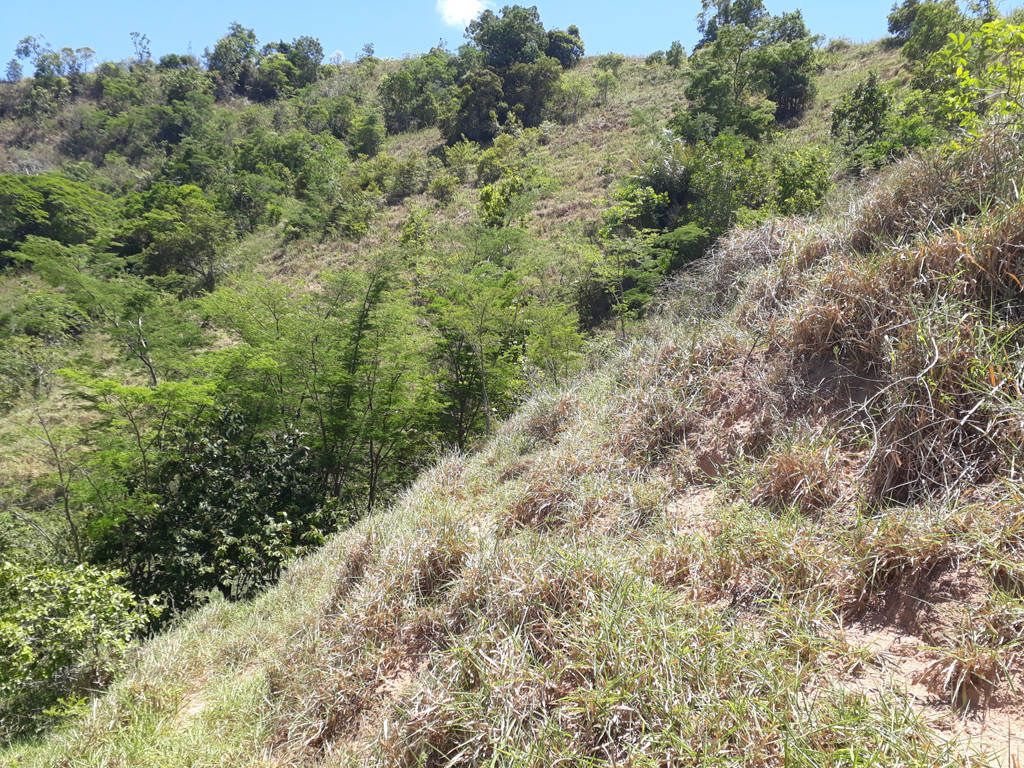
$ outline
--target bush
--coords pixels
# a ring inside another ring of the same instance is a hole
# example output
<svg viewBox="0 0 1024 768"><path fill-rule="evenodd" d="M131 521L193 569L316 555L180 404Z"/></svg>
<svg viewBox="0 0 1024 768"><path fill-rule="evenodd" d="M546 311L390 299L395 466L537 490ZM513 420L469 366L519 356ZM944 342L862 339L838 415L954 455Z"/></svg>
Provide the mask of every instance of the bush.
<svg viewBox="0 0 1024 768"><path fill-rule="evenodd" d="M119 584L121 574L80 565L74 568L42 567L35 568L0 562L0 689L0 740L38 730L44 722L44 710L53 708L64 697L79 698L110 682L135 634L144 627L154 612L150 609L140 609L131 593Z"/></svg>
<svg viewBox="0 0 1024 768"><path fill-rule="evenodd" d="M838 140L848 156L847 167L854 172L866 167L877 168L904 155L911 149L930 145L938 134L938 130L921 104L911 101L897 105L887 87L881 83L875 73L871 74L843 97L832 111L831 136Z"/></svg>
<svg viewBox="0 0 1024 768"><path fill-rule="evenodd" d="M375 112L367 111L356 116L352 121L351 128L348 138L353 156L364 155L368 157L375 157L382 147L386 136L386 132L383 118Z"/></svg>
<svg viewBox="0 0 1024 768"><path fill-rule="evenodd" d="M458 181L463 184L469 181L470 170L476 168L480 154L480 145L470 140L463 140L445 148L444 153L445 164Z"/></svg>
<svg viewBox="0 0 1024 768"><path fill-rule="evenodd" d="M427 188L427 194L439 203L443 205L448 205L454 200L456 191L458 187L458 179L451 173L445 172L436 176L431 181Z"/></svg>
<svg viewBox="0 0 1024 768"><path fill-rule="evenodd" d="M166 456L153 472L163 490L151 513L126 517L97 538L95 561L116 564L129 572L129 583L137 593L158 598L180 610L201 602L203 593L216 589L229 599L247 598L278 578L284 562L320 544L334 526L334 516L319 505L324 493L319 484L317 462L303 441L303 434L291 429L275 434L258 433L248 416L230 411L176 434L177 452Z"/></svg>
<svg viewBox="0 0 1024 768"><path fill-rule="evenodd" d="M485 186L480 193L480 202L478 210L481 220L485 226L498 228L511 224L516 220L525 218L526 213L522 204L527 188L526 180L518 174L514 174L491 185Z"/></svg>

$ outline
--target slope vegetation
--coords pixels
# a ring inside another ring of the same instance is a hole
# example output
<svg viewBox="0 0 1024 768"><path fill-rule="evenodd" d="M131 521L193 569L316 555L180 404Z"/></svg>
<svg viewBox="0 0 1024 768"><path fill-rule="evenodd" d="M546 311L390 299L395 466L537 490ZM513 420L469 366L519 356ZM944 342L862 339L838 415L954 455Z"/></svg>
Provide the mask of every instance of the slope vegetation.
<svg viewBox="0 0 1024 768"><path fill-rule="evenodd" d="M664 288L660 313L648 320L641 335L569 385L534 398L476 452L447 456L390 507L338 535L251 604L214 601L140 650L133 670L73 726L0 757L11 765L383 765L1010 765L1022 756L1019 640L1024 629L1024 534L1019 459L1024 422L1021 342L1024 212L1016 191L1024 168L1019 135L1004 132L958 150L936 151L890 168L834 217L775 219L755 229L734 230L708 261Z"/></svg>

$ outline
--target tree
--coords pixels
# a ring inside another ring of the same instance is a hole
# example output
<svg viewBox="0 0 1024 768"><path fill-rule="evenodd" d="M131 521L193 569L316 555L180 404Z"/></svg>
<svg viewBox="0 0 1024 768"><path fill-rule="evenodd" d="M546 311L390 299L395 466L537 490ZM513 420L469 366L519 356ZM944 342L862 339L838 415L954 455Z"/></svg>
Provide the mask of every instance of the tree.
<svg viewBox="0 0 1024 768"><path fill-rule="evenodd" d="M302 87L317 81L320 75L320 70L324 57L322 45L318 39L308 36L303 36L293 40L287 50L282 51L287 57L289 61L299 72L298 85Z"/></svg>
<svg viewBox="0 0 1024 768"><path fill-rule="evenodd" d="M503 95L511 110L525 127L536 127L542 122L545 108L556 91L561 74L561 67L556 60L545 56L538 59L531 63L515 63L508 68L503 79Z"/></svg>
<svg viewBox="0 0 1024 768"><path fill-rule="evenodd" d="M151 60L150 43L148 36L138 32L132 32L129 36L131 38L135 54L136 62L141 63L147 62Z"/></svg>
<svg viewBox="0 0 1024 768"><path fill-rule="evenodd" d="M759 66L767 72L765 96L776 105L775 120L782 121L799 115L811 101L813 94L812 68L814 47L818 44L820 37L811 35L804 22L800 10L775 17L768 17L763 23L759 43Z"/></svg>
<svg viewBox="0 0 1024 768"><path fill-rule="evenodd" d="M626 60L624 55L613 52L600 55L596 62L598 68L603 72L608 72L617 77L619 70Z"/></svg>
<svg viewBox="0 0 1024 768"><path fill-rule="evenodd" d="M175 273L185 278L184 291L213 290L219 269L218 257L221 247L229 240L230 224L198 187L191 185L174 186L164 183L159 183L128 207L128 220L118 232L117 238L122 244L120 255L136 260L147 274L166 276Z"/></svg>
<svg viewBox="0 0 1024 768"><path fill-rule="evenodd" d="M87 247L69 247L41 238L29 238L22 248L23 258L33 264L35 272L51 285L62 288L82 311L100 323L100 327L124 353L126 359L138 362L154 388L163 378L179 376L203 338L203 329L175 309L176 299L156 290L138 277L124 274L107 280L94 274L95 256ZM102 275L105 264L101 261L96 270Z"/></svg>
<svg viewBox="0 0 1024 768"><path fill-rule="evenodd" d="M67 245L83 244L98 236L114 217L114 204L112 198L83 184L57 175L43 174L35 176L0 175L0 254L14 249L29 236L46 238Z"/></svg>
<svg viewBox="0 0 1024 768"><path fill-rule="evenodd" d="M547 33L548 41L545 52L547 56L559 61L563 68L567 69L573 66L583 57L585 49L577 26L571 24L566 31L558 30L551 30Z"/></svg>
<svg viewBox="0 0 1024 768"><path fill-rule="evenodd" d="M885 85L881 83L876 73L872 72L851 91L844 95L832 111L830 132L832 137L840 140L848 147L854 147L880 140L885 130L885 124L893 105L893 99Z"/></svg>
<svg viewBox="0 0 1024 768"><path fill-rule="evenodd" d="M960 11L955 0L929 0L922 3L914 3L905 10L901 9L894 10L894 14L900 13L903 19L911 19L904 38L903 54L911 61L922 61L936 51L943 47L949 34L966 31L968 20ZM902 30L905 20L897 25L897 29ZM890 20L890 28L894 27Z"/></svg>
<svg viewBox="0 0 1024 768"><path fill-rule="evenodd" d="M278 578L285 561L319 544L334 529L333 516L319 505L322 495L316 477L316 463L300 432L293 430L261 435L253 421L237 411L228 410L194 424L171 426L145 478L128 476L138 484L135 493L148 492L153 502L128 511L96 529L103 531L95 543L94 561L124 569L133 592L158 599L180 611L200 602L202 592L216 589L229 599L244 599Z"/></svg>
<svg viewBox="0 0 1024 768"><path fill-rule="evenodd" d="M997 125L1019 125L1024 111L1024 26L1016 26L1002 19L987 23L969 34L963 32L950 36L946 45L929 60L930 68L946 85L946 112L948 116L975 137L980 136L983 120L987 119Z"/></svg>
<svg viewBox="0 0 1024 768"><path fill-rule="evenodd" d="M491 70L485 69L472 74L461 90L458 110L442 127L448 147L452 146L463 139L480 142L489 141L495 137L508 108L504 101L504 93L501 78Z"/></svg>
<svg viewBox="0 0 1024 768"><path fill-rule="evenodd" d="M577 122L595 96L596 92L588 77L581 73L568 73L559 80L557 100L565 122L572 123Z"/></svg>
<svg viewBox="0 0 1024 768"><path fill-rule="evenodd" d="M695 47L695 51L716 41L720 29L729 26L738 25L754 29L768 13L762 0L702 0L702 11L697 15L698 29L702 36Z"/></svg>
<svg viewBox="0 0 1024 768"><path fill-rule="evenodd" d="M6 82L11 83L21 82L23 76L23 70L21 64L16 58L12 58L7 64L5 74Z"/></svg>
<svg viewBox="0 0 1024 768"><path fill-rule="evenodd" d="M686 55L685 50L679 41L677 40L672 42L671 46L665 55L665 61L667 65L675 69L679 69L686 60Z"/></svg>
<svg viewBox="0 0 1024 768"><path fill-rule="evenodd" d="M205 56L208 69L218 75L222 84L229 94L243 87L242 79L247 70L255 66L258 41L253 30L244 27L234 21L229 27L228 34L218 40L212 52L206 48Z"/></svg>
<svg viewBox="0 0 1024 768"><path fill-rule="evenodd" d="M758 139L774 120L792 117L803 109L812 95L811 70L813 48L819 39L809 34L799 12L773 17L765 11L759 1L750 3L720 4L713 17L709 17L707 38L691 59L692 79L685 92L691 106L672 120L673 131L691 141L709 137L729 127L752 139Z"/></svg>
<svg viewBox="0 0 1024 768"><path fill-rule="evenodd" d="M300 73L284 54L275 52L263 56L260 62L257 75L249 84L249 93L261 102L290 96L299 82Z"/></svg>
<svg viewBox="0 0 1024 768"><path fill-rule="evenodd" d="M536 6L526 7L515 5L503 7L499 15L488 9L466 26L465 37L470 40L485 54L487 65L500 70L516 63L528 64L545 55L549 41L540 19Z"/></svg>
<svg viewBox="0 0 1024 768"><path fill-rule="evenodd" d="M754 139L761 136L773 119L775 106L763 98L768 74L758 66L760 62L756 48L757 32L743 25L729 25L719 28L713 42L699 50L692 59L692 78L684 93L692 103L686 115L691 124L697 115L705 115L713 120L717 131L731 126L744 135ZM690 139L695 138L689 126L677 120L672 128Z"/></svg>

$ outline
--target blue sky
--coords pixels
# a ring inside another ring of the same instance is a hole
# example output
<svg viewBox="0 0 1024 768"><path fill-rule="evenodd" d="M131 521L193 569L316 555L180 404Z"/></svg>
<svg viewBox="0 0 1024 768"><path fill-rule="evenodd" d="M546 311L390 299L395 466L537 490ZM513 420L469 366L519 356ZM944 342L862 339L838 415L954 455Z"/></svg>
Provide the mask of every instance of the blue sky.
<svg viewBox="0 0 1024 768"><path fill-rule="evenodd" d="M129 33L137 30L149 36L154 58L170 52L185 53L190 46L197 56L224 34L233 20L254 29L261 42L310 35L320 39L328 59L337 50L354 59L365 43L373 42L378 56L396 57L430 48L444 38L452 49L462 43L465 20L483 8L500 6L475 0L307 0L303 2L254 2L250 0L180 0L148 2L144 0L106 0L90 3L79 0L48 0L44 2L0 0L0 67L11 58L17 41L27 35L42 35L56 48L89 46L97 52L97 60L118 60L133 53ZM677 38L690 50L696 39L694 18L700 7L699 0L596 0L584 3L570 0L537 0L538 10L547 29L576 23L580 28L588 54L615 51L628 54L643 54L666 47ZM858 2L766 0L773 14L800 7L812 31L830 37L846 36L858 42L885 35L885 19L893 0L862 0Z"/></svg>

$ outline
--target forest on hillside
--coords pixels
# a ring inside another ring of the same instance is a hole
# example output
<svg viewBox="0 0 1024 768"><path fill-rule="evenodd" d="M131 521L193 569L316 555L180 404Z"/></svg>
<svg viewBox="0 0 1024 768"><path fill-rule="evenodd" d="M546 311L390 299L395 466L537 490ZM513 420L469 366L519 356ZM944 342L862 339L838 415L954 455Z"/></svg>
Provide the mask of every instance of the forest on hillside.
<svg viewBox="0 0 1024 768"><path fill-rule="evenodd" d="M330 61L315 36L264 43L239 22L203 53L151 57L147 37L135 33L132 59L97 63L89 48L60 48L31 35L20 41L0 94L0 739L39 733L76 710L114 678L131 644L217 595L244 601L278 579L286 564L389 502L439 456L476 447L531 394L564 383L634 332L666 276L685 274L734 226L755 227L780 216L808 216L882 167L927 147L964 145L985 126L1011 124L1024 106L1024 18L1000 15L991 3L904 0L888 17L891 37L871 50L888 63L879 71L848 40L824 40L807 27L799 11L771 15L760 0L704 1L693 52L674 42L640 60L613 53L587 58L580 28L546 29L535 6L485 11L465 29L465 44L399 60L379 59L369 44L355 61ZM837 86L841 66L853 74Z"/></svg>

